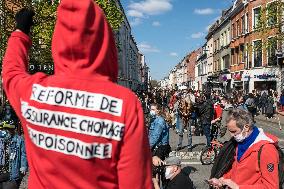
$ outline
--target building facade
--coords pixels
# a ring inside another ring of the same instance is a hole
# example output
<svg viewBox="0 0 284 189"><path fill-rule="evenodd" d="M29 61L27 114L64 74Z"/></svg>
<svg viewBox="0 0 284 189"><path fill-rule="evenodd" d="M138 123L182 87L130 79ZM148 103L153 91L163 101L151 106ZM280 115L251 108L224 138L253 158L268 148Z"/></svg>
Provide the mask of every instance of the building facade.
<svg viewBox="0 0 284 189"><path fill-rule="evenodd" d="M140 53L139 56L140 68L140 72L139 74L141 83L140 86L141 84L140 90L144 91L148 91L149 87L150 79L150 69L147 64L146 62L145 55L144 55Z"/></svg>
<svg viewBox="0 0 284 189"><path fill-rule="evenodd" d="M195 67L195 85L194 89L197 90L206 90L207 88L208 80L209 68L207 54L208 54L207 47L209 45L205 44L201 49L201 52L197 55L197 59Z"/></svg>
<svg viewBox="0 0 284 189"><path fill-rule="evenodd" d="M231 52L231 69L234 82L232 87L238 89L242 89L247 92L251 92L254 90L258 90L271 89L281 91L282 84L280 76L282 69L277 64L276 50L279 48L276 42L274 42L277 31L272 27L265 32L260 32L256 29L261 21L261 10L270 6L273 5L274 0L266 0L244 1L235 1L236 6L232 13L231 24L232 39L230 44ZM277 18L269 18L268 27L275 23Z"/></svg>
<svg viewBox="0 0 284 189"><path fill-rule="evenodd" d="M200 53L201 55L202 49L203 48L198 48L200 49L195 50L188 55L186 59L187 67L187 79L188 87L191 88L195 88L195 67L197 63L197 58Z"/></svg>
<svg viewBox="0 0 284 189"><path fill-rule="evenodd" d="M142 81L139 80L139 69L141 69L141 64L139 61L139 50L132 34L131 27L128 20L123 8L119 0L116 0L117 7L119 7L122 12L124 16L124 20L119 30L115 32L115 37L118 50L119 73L118 74L118 84L129 88L133 90L133 91L137 91L142 89Z"/></svg>

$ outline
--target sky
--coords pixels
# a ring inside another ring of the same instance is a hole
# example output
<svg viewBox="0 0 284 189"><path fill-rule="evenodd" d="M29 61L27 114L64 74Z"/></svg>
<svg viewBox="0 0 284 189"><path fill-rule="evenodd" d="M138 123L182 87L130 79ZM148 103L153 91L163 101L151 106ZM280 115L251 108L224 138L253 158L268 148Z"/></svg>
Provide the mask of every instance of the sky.
<svg viewBox="0 0 284 189"><path fill-rule="evenodd" d="M170 70L176 65L190 52L202 46L205 42L205 38L209 26L220 17L222 10L228 8L233 4L232 0L120 0L123 6L128 19L131 25L132 31L139 49L146 57L146 61L150 68L152 78L158 80L162 79L167 76Z"/></svg>

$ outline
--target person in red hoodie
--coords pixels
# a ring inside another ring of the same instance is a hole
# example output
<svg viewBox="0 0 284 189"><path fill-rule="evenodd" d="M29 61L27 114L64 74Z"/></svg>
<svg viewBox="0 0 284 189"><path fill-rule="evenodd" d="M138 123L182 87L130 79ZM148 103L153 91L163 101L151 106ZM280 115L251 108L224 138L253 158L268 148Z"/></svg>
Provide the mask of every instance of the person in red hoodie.
<svg viewBox="0 0 284 189"><path fill-rule="evenodd" d="M219 133L218 130L220 130L220 127L222 115L222 111L223 111L219 102L216 102L214 105L214 117L212 121L211 122L211 139L214 140L212 139L217 139Z"/></svg>
<svg viewBox="0 0 284 189"><path fill-rule="evenodd" d="M277 138L271 135L264 133L262 129L256 127L253 120L252 116L249 112L239 109L237 109L232 111L227 120L227 126L230 133L237 143L236 154L231 169L224 174L222 178L218 179L214 178L208 181L215 187L218 188L225 186L227 186L232 189L275 189L279 188L278 166L279 162L279 155L277 150L275 146L277 142ZM262 145L263 146L260 155L260 161L258 161L258 155Z"/></svg>
<svg viewBox="0 0 284 189"><path fill-rule="evenodd" d="M29 33L32 22L33 12L27 9L21 10L16 16L17 30L11 34L4 59L2 77L5 91L10 102L21 120L25 135L28 161L30 168L30 175L28 185L29 189L117 189L152 189L151 170L151 157L141 104L136 97L130 90L116 84L118 73L117 51L112 31L101 9L91 0L62 0L57 11L57 19L52 42L52 51L55 69L54 75L49 76L39 72L31 76L28 72L28 52L31 46L31 41Z"/></svg>

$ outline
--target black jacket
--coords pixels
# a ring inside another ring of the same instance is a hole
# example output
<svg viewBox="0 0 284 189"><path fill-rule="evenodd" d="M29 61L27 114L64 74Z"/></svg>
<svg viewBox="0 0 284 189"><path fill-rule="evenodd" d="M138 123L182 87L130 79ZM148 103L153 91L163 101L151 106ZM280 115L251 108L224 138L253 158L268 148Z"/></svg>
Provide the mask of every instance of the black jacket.
<svg viewBox="0 0 284 189"><path fill-rule="evenodd" d="M212 119L213 121L214 113L214 108L213 101L209 99L210 100L207 100L202 103L201 103L197 106L198 108L198 114L202 125L203 124L211 124Z"/></svg>
<svg viewBox="0 0 284 189"><path fill-rule="evenodd" d="M234 157L236 153L237 142L232 138L228 142L224 143L224 145L221 149L213 165L210 178L221 178L224 174L230 170L234 161Z"/></svg>
<svg viewBox="0 0 284 189"><path fill-rule="evenodd" d="M193 183L189 177L189 175L187 175L183 172L180 172L180 173L173 178L173 179L168 182L166 189L194 189Z"/></svg>

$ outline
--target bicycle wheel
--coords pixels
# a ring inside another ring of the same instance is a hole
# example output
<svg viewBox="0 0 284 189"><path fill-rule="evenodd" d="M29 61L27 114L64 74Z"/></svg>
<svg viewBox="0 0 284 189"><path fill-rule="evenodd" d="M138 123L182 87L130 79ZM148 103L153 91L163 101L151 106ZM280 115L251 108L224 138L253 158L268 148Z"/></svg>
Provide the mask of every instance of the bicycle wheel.
<svg viewBox="0 0 284 189"><path fill-rule="evenodd" d="M201 153L200 158L201 163L204 165L208 165L213 164L216 158L217 154L217 152L215 148L211 149L213 148L208 148L204 149Z"/></svg>

